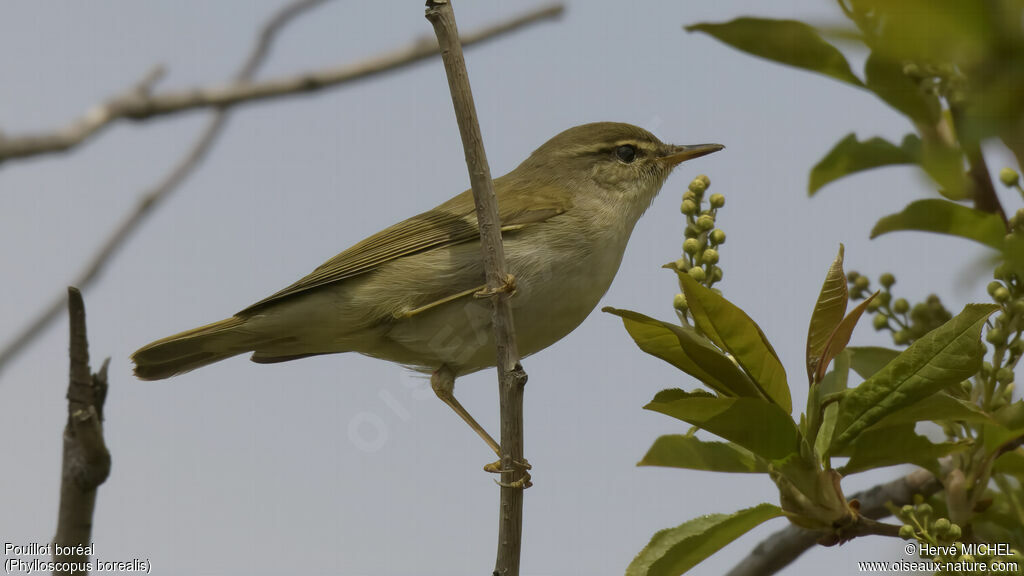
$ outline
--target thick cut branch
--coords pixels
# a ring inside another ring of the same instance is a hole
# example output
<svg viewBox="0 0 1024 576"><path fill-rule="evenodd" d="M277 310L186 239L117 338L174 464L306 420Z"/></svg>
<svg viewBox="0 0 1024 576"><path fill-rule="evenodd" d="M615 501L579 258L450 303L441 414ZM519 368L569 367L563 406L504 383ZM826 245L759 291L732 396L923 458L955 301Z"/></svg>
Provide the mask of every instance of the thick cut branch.
<svg viewBox="0 0 1024 576"><path fill-rule="evenodd" d="M92 374L90 370L84 304L80 293L76 288L68 287L68 310L70 318L70 360L69 383L66 395L68 402L68 419L63 435L62 471L57 529L54 542L58 550L72 552L68 554L54 554L54 561L83 567L90 558L85 549L90 543L92 525L97 489L108 477L111 467L111 459L103 437L102 410L106 395L108 358L98 373ZM75 570L67 570L56 574L70 574Z"/></svg>
<svg viewBox="0 0 1024 576"><path fill-rule="evenodd" d="M817 544L823 534L791 525L772 534L760 543L742 560L728 572L726 576L765 576L776 573L789 564L805 551ZM860 502L860 515L870 519L879 519L890 515L885 503L890 502L898 506L912 502L914 494L930 495L941 490L942 484L927 470L918 470L902 478L856 493L852 497ZM865 533L883 533L889 535L886 531L873 532L869 530Z"/></svg>
<svg viewBox="0 0 1024 576"><path fill-rule="evenodd" d="M494 576L518 576L521 550L523 490L530 483L523 467L523 394L526 376L521 366L512 316L509 287L513 280L507 273L496 199L483 144L453 10L448 0L427 0L426 17L434 27L445 68L469 172L479 225L488 290L493 299L493 322L495 334L497 371L499 380L502 478L500 493L498 548Z"/></svg>
<svg viewBox="0 0 1024 576"><path fill-rule="evenodd" d="M223 109L250 102L311 92L391 71L428 58L437 53L437 46L430 38L424 38L403 48L358 63L257 82L249 82L249 74L243 74L230 84L154 94L136 87L95 107L67 127L48 133L7 136L0 135L0 161L65 151L83 142L117 120L139 121L201 108ZM535 10L469 34L461 40L465 46L483 42L534 23L560 15L564 8L560 4ZM267 30L280 27L284 22L313 5L320 4L325 0L308 0L282 11L261 35L260 45L268 45L273 33L267 34ZM254 69L265 55L266 48L253 52L249 59Z"/></svg>
<svg viewBox="0 0 1024 576"><path fill-rule="evenodd" d="M81 289L86 289L100 273L106 264L154 208L172 192L202 162L227 120L228 108L220 107L215 113L187 154L166 177L141 197L134 210L127 216L90 260L83 272L72 282ZM353 66L317 73L322 78L330 78L332 87L402 67L436 54L436 42L429 40L422 40L407 48L383 55ZM252 52L231 86L242 89L253 86L249 81L265 57L275 34L293 17L326 0L302 0L288 5L265 25ZM45 328L58 318L65 304L65 298L63 294L55 297L37 317L10 340L0 352L0 370L43 332ZM462 40L465 45L478 44L530 24L559 15L564 10L560 4L526 13L520 16L465 35ZM0 135L0 163L6 157L32 155L27 153L4 154L12 150L28 150L30 140L44 138L54 144L63 137L51 135L10 138L6 140ZM148 88L159 75L152 73L134 89L135 93ZM57 151L62 148L35 147L34 155ZM82 134L79 141L83 140L94 131ZM205 105L195 100L193 108ZM298 93L284 92L280 96Z"/></svg>

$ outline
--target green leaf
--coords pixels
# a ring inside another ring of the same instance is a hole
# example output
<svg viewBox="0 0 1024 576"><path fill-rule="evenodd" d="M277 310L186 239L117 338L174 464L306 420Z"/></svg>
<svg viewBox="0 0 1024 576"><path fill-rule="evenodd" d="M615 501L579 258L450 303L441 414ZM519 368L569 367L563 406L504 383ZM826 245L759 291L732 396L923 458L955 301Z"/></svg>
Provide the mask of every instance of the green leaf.
<svg viewBox="0 0 1024 576"><path fill-rule="evenodd" d="M824 40L813 27L798 21L744 17L722 23L701 23L685 27L688 32L698 31L706 33L722 42L747 53L783 64L822 74L861 88L863 83L853 73L844 55L836 48Z"/></svg>
<svg viewBox="0 0 1024 576"><path fill-rule="evenodd" d="M710 514L689 521L679 526L659 531L630 564L625 576L676 576L684 573L728 544L763 522L782 515L781 509L771 504L764 503L732 514Z"/></svg>
<svg viewBox="0 0 1024 576"><path fill-rule="evenodd" d="M903 73L903 65L900 61L880 55L876 52L871 52L865 63L865 86L888 104L915 122L931 126L937 123L941 116L941 106L937 95L924 91L918 81Z"/></svg>
<svg viewBox="0 0 1024 576"><path fill-rule="evenodd" d="M764 462L756 458L751 452L732 443L714 442L703 441L693 436L683 435L663 435L658 438L637 466L658 466L732 473L768 473L768 467Z"/></svg>
<svg viewBox="0 0 1024 576"><path fill-rule="evenodd" d="M625 328L640 349L667 362L696 378L712 389L726 396L738 396L763 397L757 387L735 363L690 327L660 321L636 312L605 307L603 311L619 316L622 320Z"/></svg>
<svg viewBox="0 0 1024 576"><path fill-rule="evenodd" d="M720 348L730 353L740 366L768 399L779 405L788 415L792 410L792 403L784 369L776 353L757 324L739 308L718 294L699 284L687 274L683 273L679 276L689 308L699 329Z"/></svg>
<svg viewBox="0 0 1024 576"><path fill-rule="evenodd" d="M879 220L871 231L871 238L895 231L922 231L952 235L975 241L998 250L1002 249L1006 228L998 215L981 211L941 199L926 199L913 202L906 206L902 212L886 216Z"/></svg>
<svg viewBox="0 0 1024 576"><path fill-rule="evenodd" d="M938 459L952 453L963 451L968 448L968 443L933 443L922 436L915 434L912 423L894 428L871 429L864 432L839 455L850 456L848 463L837 470L844 476L871 469L901 464L913 464L928 470L938 477L942 477Z"/></svg>
<svg viewBox="0 0 1024 576"><path fill-rule="evenodd" d="M806 350L806 365L809 382L813 382L824 351L831 335L835 329L841 322L845 314L848 302L848 292L847 281L843 268L844 246L840 244L838 255L830 266L813 310L808 330Z"/></svg>
<svg viewBox="0 0 1024 576"><path fill-rule="evenodd" d="M753 398L724 398L714 397L706 393L689 393L679 390L667 390L659 393L643 408L665 414L699 427L736 444L767 460L781 459L799 450L799 432L791 417L778 406L765 400Z"/></svg>
<svg viewBox="0 0 1024 576"><path fill-rule="evenodd" d="M899 147L879 137L860 142L852 132L837 144L810 170L808 194L813 195L822 187L845 176L858 172L886 166L919 163L921 155L921 140L915 135L906 135Z"/></svg>
<svg viewBox="0 0 1024 576"><path fill-rule="evenodd" d="M862 302L849 313L835 329L830 337L820 360L816 379L820 380L832 359L846 347L860 318L873 299L877 296L878 292L876 292Z"/></svg>
<svg viewBox="0 0 1024 576"><path fill-rule="evenodd" d="M847 394L840 403L831 453L842 450L866 429L890 414L915 403L953 384L958 383L976 373L980 368L985 348L979 341L984 320L999 307L992 304L969 304L955 317L918 340L880 371Z"/></svg>
<svg viewBox="0 0 1024 576"><path fill-rule="evenodd" d="M871 428L882 428L923 421L937 421L941 420L958 421L977 423L993 423L992 418L973 403L958 399L944 392L939 392L923 399L911 405L890 414L879 421Z"/></svg>
<svg viewBox="0 0 1024 576"><path fill-rule="evenodd" d="M854 371L864 379L868 379L880 370L887 364L898 356L900 352L896 350L880 347L867 346L865 347L848 347L847 349L851 355L851 366Z"/></svg>

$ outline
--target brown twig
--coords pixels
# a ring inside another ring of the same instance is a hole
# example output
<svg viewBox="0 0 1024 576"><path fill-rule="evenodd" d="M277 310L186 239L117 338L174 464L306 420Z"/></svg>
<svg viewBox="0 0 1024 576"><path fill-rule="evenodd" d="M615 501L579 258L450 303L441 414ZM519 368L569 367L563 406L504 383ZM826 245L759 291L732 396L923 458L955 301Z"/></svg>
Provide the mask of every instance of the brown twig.
<svg viewBox="0 0 1024 576"><path fill-rule="evenodd" d="M60 501L53 559L68 570L55 570L55 574L69 574L83 570L90 557L85 548L90 545L92 522L97 489L108 477L111 467L111 458L103 437L102 410L106 395L108 358L98 373L92 374L90 368L84 304L80 293L75 287L68 287L68 309L70 320L70 360L69 383L66 395L68 402L68 419L63 435L63 450Z"/></svg>
<svg viewBox="0 0 1024 576"><path fill-rule="evenodd" d="M437 46L430 38L423 38L403 48L351 65L340 66L257 82L247 81L251 74L241 74L230 84L154 94L134 88L95 107L65 128L45 133L14 136L0 136L0 161L65 151L85 141L118 120L142 121L158 116L174 114L199 108L229 108L240 104L316 91L391 71L428 58L437 53ZM531 11L514 18L468 34L461 40L464 46L477 44L534 23L561 15L563 5L552 5ZM296 15L325 0L310 0L294 3L277 14L261 35L259 46L268 46L274 31ZM249 60L254 70L265 56L265 49L252 51Z"/></svg>
<svg viewBox="0 0 1024 576"><path fill-rule="evenodd" d="M793 524L770 535L760 543L742 560L728 572L726 576L765 576L776 573L820 541L821 533L803 529ZM942 489L941 483L929 472L922 469L903 477L854 494L852 498L860 502L860 515L868 519L878 519L891 515L885 503L892 502L898 506L912 502L914 494L930 495ZM877 523L864 523L865 534L879 534L890 535L891 526Z"/></svg>
<svg viewBox="0 0 1024 576"><path fill-rule="evenodd" d="M488 291L492 298L500 398L501 457L502 475L500 494L498 548L494 576L518 576L521 550L523 491L529 484L529 477L521 467L524 462L523 433L523 395L527 375L520 365L510 300L510 287L513 280L507 273L497 205L455 19L451 4L446 0L427 0L425 14L435 30L445 68L469 172L479 226Z"/></svg>
<svg viewBox="0 0 1024 576"><path fill-rule="evenodd" d="M226 122L228 111L226 106L217 109L188 153L163 180L142 196L132 213L128 214L88 263L83 271L73 282L82 289L88 288L107 263L157 204L163 200L197 167L208 151ZM340 85L405 66L437 53L436 42L420 41L404 49L382 55L357 65L313 74L330 82L320 87ZM265 25L253 50L232 86L240 89L282 82L274 81L258 85L247 82L264 58L277 31L302 11L321 3L326 0L304 0L287 5ZM0 352L0 370L41 334L45 328L58 318L66 301L62 293L53 299L32 322L19 332ZM464 36L464 45L477 44L561 13L563 7L558 5L529 12L518 17L487 27ZM5 146L15 146L19 138L0 140L0 160ZM40 149L37 153L53 152L57 149ZM301 92L284 92L276 95L283 96ZM195 108L202 105L194 101Z"/></svg>

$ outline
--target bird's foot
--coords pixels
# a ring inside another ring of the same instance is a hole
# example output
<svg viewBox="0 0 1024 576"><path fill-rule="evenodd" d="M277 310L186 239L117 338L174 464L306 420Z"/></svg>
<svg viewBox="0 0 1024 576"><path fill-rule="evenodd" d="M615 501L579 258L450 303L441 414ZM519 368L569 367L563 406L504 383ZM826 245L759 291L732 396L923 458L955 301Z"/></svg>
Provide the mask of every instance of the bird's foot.
<svg viewBox="0 0 1024 576"><path fill-rule="evenodd" d="M500 460L487 464L482 468L487 472L496 474L511 473L518 472L522 474L520 478L511 482L504 482L496 480L496 484L503 487L524 489L532 486L531 476L528 471L533 468L525 458L520 461L513 461L510 469L503 468Z"/></svg>

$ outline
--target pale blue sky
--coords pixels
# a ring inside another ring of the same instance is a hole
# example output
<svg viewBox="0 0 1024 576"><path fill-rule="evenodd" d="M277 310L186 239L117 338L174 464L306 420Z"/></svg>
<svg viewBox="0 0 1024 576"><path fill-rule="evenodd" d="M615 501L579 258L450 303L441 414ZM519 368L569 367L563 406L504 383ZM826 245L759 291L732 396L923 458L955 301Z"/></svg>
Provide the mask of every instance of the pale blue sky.
<svg viewBox="0 0 1024 576"><path fill-rule="evenodd" d="M131 374L128 354L155 338L225 317L291 282L358 240L464 190L469 182L440 59L339 89L238 109L206 162L144 226L85 295L94 365L112 355L106 429L114 470L100 490L93 534L100 558L110 560L150 559L156 573L242 574L451 575L490 573L496 541L498 488L480 468L492 454L430 391L427 381L387 363L349 354L264 366L237 358L171 380L139 383ZM839 13L830 1L569 2L565 16L466 52L492 173L504 174L554 133L583 122L611 120L641 124L671 143L721 142L728 149L679 168L636 230L605 304L671 319L675 280L661 265L679 257L683 228L678 202L690 179L703 172L728 200L718 223L729 234L722 256L724 294L757 320L784 359L798 412L806 399L801 355L810 309L840 241L845 243L848 267L872 274L897 272L899 294L915 300L936 289L952 310L984 298L984 281L971 283L966 262L983 254L982 248L941 237L908 234L867 241L875 219L930 193L925 181L909 167L878 171L832 184L813 200L806 197L807 171L831 145L850 132L898 139L912 127L871 95L827 79L751 58L681 26L751 14L835 22ZM635 347L616 318L597 312L561 343L527 360L526 447L536 485L526 493L523 574L533 576L619 574L654 532L702 514L733 511L778 497L768 478L634 467L657 435L685 430L680 422L640 409L659 389L696 383ZM8 3L0 20L0 130L13 133L54 128L133 83L156 62L168 67L165 88L225 81L248 52L256 28L282 2L106 1ZM0 301L0 342L5 342L67 283L140 194L180 158L206 120L204 112L141 124L119 124L71 153L0 165L0 259L6 272ZM66 381L67 323L62 320L0 374L1 541L48 542L55 526ZM338 2L301 18L283 33L261 77L350 62L433 33L418 2ZM900 543L876 538L809 552L784 574L855 573L857 560L902 559ZM486 427L497 432L497 392L492 371L459 380L457 394ZM454 6L463 32L519 12L531 3L462 1ZM786 524L777 519L695 568L692 574L720 575L764 536ZM905 471L888 469L844 481L849 493ZM865 324L854 342L881 342ZM1009 161L998 149L989 160L995 170Z"/></svg>

